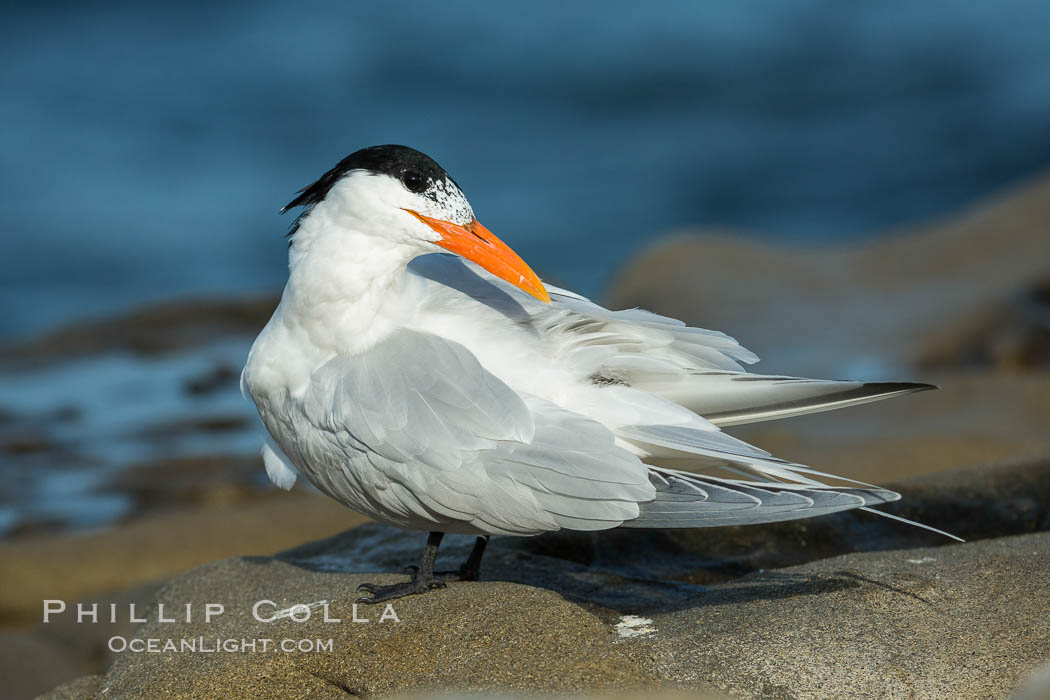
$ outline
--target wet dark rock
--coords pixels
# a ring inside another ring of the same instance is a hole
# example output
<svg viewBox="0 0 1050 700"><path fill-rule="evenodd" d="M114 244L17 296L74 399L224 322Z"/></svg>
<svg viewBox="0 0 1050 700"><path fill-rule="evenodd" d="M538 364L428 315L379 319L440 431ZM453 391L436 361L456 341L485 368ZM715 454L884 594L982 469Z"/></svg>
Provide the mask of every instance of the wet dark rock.
<svg viewBox="0 0 1050 700"><path fill-rule="evenodd" d="M916 362L920 367L929 369L986 368L995 370L1024 371L1050 368L1050 276L1003 303L992 305L965 316L926 340L916 353Z"/></svg>
<svg viewBox="0 0 1050 700"><path fill-rule="evenodd" d="M46 433L39 429L25 428L26 429L5 431L4 435L0 437L0 452L15 456L22 456L47 452L55 450L56 446Z"/></svg>
<svg viewBox="0 0 1050 700"><path fill-rule="evenodd" d="M189 417L147 426L138 431L140 435L149 439L159 441L168 440L198 433L216 433L241 431L254 426L254 422L249 417L232 415L212 415Z"/></svg>
<svg viewBox="0 0 1050 700"><path fill-rule="evenodd" d="M34 458L49 454L57 455L66 451L66 447L54 437L56 424L76 419L65 411L56 411L49 415L20 415L13 412L6 412L0 415L0 455L15 459Z"/></svg>
<svg viewBox="0 0 1050 700"><path fill-rule="evenodd" d="M175 352L214 342L218 339L240 336L254 336L266 322L278 302L274 297L251 299L204 299L177 301L154 305L122 315L72 324L55 331L12 342L0 348L0 367L11 369L30 367L37 368L56 362L109 351L125 351L139 355L155 355Z"/></svg>
<svg viewBox="0 0 1050 700"><path fill-rule="evenodd" d="M226 364L220 364L206 372L187 379L185 383L185 391L192 396L200 396L207 395L236 386L239 378L239 371Z"/></svg>
<svg viewBox="0 0 1050 700"><path fill-rule="evenodd" d="M883 508L888 512L924 522L942 525L956 534L967 539L980 539L998 536L1050 530L1050 454L1036 457L1019 458L994 464L921 477L894 485L905 495L905 499ZM887 537L888 521L876 523L881 531L874 534L879 540Z"/></svg>
<svg viewBox="0 0 1050 700"><path fill-rule="evenodd" d="M199 503L238 502L264 494L273 495L265 476L265 472L260 456L224 455L196 456L153 460L130 465L103 484L101 490L128 494L134 499L139 512L161 508Z"/></svg>
<svg viewBox="0 0 1050 700"><path fill-rule="evenodd" d="M62 519L47 517L27 517L19 520L8 529L3 532L5 538L17 539L38 537L54 535L62 532L67 529L67 525Z"/></svg>

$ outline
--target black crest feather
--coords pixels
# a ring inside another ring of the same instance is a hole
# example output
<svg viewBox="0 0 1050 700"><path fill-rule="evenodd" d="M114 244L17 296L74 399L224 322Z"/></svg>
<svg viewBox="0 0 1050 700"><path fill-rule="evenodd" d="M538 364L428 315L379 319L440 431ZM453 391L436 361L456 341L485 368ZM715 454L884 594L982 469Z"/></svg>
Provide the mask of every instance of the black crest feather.
<svg viewBox="0 0 1050 700"><path fill-rule="evenodd" d="M385 174L400 178L406 171L411 170L423 175L428 181L433 182L451 178L442 167L427 155L413 148L401 145L389 144L361 149L345 157L313 183L298 191L296 197L281 209L282 214L296 207L306 207L296 219L287 235L291 236L296 232L303 217L308 214L311 208L325 199L331 189L342 177L355 170L362 170L378 174Z"/></svg>

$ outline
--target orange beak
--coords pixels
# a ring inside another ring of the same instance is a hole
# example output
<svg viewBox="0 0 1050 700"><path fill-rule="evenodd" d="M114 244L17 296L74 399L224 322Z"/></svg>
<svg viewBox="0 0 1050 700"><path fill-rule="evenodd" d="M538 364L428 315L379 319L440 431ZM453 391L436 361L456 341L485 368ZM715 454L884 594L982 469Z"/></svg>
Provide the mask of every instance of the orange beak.
<svg viewBox="0 0 1050 700"><path fill-rule="evenodd" d="M509 247L476 220L464 226L422 215L410 209L404 209L441 235L441 240L437 241L437 245L476 263L492 274L514 285L543 302L550 303L551 299L539 278L527 264Z"/></svg>

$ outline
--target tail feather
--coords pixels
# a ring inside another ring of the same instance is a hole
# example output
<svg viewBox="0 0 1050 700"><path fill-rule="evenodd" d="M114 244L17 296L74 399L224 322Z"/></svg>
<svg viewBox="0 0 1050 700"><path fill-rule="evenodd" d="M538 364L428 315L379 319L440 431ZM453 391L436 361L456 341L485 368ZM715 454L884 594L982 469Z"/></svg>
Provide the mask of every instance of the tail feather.
<svg viewBox="0 0 1050 700"><path fill-rule="evenodd" d="M889 519L933 532L949 538L964 544L966 540L950 533L917 521L915 521L874 509L865 507L861 510Z"/></svg>

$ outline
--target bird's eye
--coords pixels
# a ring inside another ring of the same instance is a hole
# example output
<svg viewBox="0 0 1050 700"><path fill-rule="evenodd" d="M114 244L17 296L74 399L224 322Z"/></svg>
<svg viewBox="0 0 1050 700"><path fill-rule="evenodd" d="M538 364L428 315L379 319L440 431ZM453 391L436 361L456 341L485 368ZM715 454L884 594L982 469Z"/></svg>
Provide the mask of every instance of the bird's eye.
<svg viewBox="0 0 1050 700"><path fill-rule="evenodd" d="M401 179L403 184L409 191L417 193L425 191L427 183L425 177L418 172L411 170L406 170L402 175Z"/></svg>

